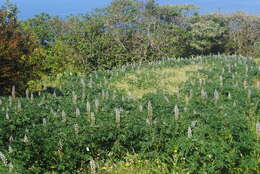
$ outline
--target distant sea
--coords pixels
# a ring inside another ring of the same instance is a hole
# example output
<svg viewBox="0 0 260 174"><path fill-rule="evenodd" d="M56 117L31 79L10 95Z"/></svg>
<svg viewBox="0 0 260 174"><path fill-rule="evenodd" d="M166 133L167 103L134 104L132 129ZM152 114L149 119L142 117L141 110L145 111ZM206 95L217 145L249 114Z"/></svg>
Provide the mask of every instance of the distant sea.
<svg viewBox="0 0 260 174"><path fill-rule="evenodd" d="M65 17L71 14L87 13L96 8L101 8L106 6L112 1L110 0L52 0L12 0L13 3L17 4L19 11L19 17L23 19L29 18L39 13L43 12L48 13L52 15L56 15L61 17ZM240 10L253 14L260 14L260 0L158 0L157 2L160 4L193 4L201 7L200 12L201 14L217 12L228 13L235 11ZM0 0L0 5L2 5L5 0Z"/></svg>

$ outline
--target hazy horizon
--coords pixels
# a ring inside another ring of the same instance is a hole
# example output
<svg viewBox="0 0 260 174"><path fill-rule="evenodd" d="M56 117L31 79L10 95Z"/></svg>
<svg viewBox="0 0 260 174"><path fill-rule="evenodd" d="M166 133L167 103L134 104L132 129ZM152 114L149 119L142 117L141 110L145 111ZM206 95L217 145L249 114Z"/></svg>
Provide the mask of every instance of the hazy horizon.
<svg viewBox="0 0 260 174"><path fill-rule="evenodd" d="M32 0L12 0L13 3L17 4L19 11L19 17L24 19L25 18L29 18L35 15L43 12L63 17L73 14L87 13L96 8L102 8L108 5L112 0L99 0L95 1L85 0L73 0L75 1L67 0L36 0L38 1ZM157 2L160 4L192 4L196 5L200 7L200 12L204 14L205 13L220 12L224 13L228 13L239 10L246 11L244 12L255 14L260 14L260 0L249 0L245 1L231 0L158 0ZM4 0L0 3L1 6L3 4Z"/></svg>

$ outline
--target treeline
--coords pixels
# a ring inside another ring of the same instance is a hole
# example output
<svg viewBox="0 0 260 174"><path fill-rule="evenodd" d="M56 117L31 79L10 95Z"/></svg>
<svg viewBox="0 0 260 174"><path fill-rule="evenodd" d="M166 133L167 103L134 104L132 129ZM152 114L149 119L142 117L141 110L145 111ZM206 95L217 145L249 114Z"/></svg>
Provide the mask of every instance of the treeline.
<svg viewBox="0 0 260 174"><path fill-rule="evenodd" d="M28 81L46 76L54 76L65 71L88 73L95 70L105 69L109 69L129 63L138 62L144 62L173 57L188 57L198 55L219 54L240 54L246 56L260 56L260 15L249 15L242 12L238 12L230 14L216 14L198 15L199 8L192 5L158 5L155 0L148 0L144 1L136 0L113 0L111 4L105 8L98 9L91 13L63 18L43 13L22 21L17 18L17 7L7 2L0 10L0 95L6 95L11 93L12 86L16 86L19 94L23 94L27 86Z"/></svg>

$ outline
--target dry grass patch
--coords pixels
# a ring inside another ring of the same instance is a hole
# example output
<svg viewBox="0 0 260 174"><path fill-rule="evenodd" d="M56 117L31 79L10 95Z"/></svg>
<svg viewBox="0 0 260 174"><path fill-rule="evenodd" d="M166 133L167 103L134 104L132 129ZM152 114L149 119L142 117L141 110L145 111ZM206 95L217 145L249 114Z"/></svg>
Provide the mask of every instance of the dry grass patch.
<svg viewBox="0 0 260 174"><path fill-rule="evenodd" d="M258 64L256 65L260 65L260 58L255 58L254 61Z"/></svg>
<svg viewBox="0 0 260 174"><path fill-rule="evenodd" d="M127 93L130 94L134 98L142 98L145 94L157 92L155 91L160 90L167 93L173 93L177 92L178 88L179 85L189 79L192 73L196 72L200 69L201 69L206 66L198 65L185 65L187 66L179 67L173 67L150 69L146 68L141 70L139 70L125 74L125 76L112 84L115 88L122 90Z"/></svg>

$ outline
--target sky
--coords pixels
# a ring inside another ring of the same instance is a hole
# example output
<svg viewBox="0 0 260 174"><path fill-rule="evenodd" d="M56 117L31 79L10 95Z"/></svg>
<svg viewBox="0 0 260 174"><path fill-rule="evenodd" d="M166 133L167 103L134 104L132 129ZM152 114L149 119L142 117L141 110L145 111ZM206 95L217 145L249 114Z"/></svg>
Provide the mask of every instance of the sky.
<svg viewBox="0 0 260 174"><path fill-rule="evenodd" d="M96 8L101 8L107 6L112 0L12 0L18 7L20 12L19 17L23 19L29 18L33 16L42 12L48 13L52 15L56 15L58 16L65 17L71 14L87 13ZM217 12L228 13L238 10L242 10L254 14L260 14L260 0L156 0L160 4L193 4L198 6L201 8L200 11L202 14L207 13ZM0 0L0 6L6 1L4 0Z"/></svg>

